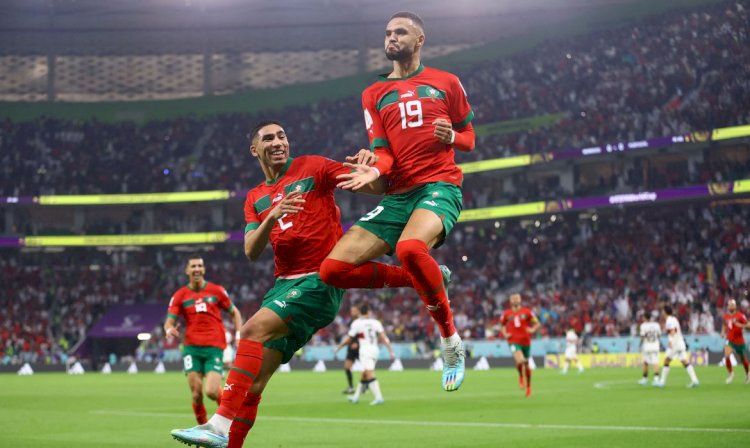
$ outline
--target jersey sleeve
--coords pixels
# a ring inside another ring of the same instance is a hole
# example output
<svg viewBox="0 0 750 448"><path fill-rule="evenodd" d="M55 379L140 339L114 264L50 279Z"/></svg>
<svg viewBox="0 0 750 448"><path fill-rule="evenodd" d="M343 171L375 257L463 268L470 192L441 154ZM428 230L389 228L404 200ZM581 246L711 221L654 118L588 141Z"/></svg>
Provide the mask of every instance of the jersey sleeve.
<svg viewBox="0 0 750 448"><path fill-rule="evenodd" d="M502 313L500 320L500 324L504 326L506 325L508 320L507 317L507 311Z"/></svg>
<svg viewBox="0 0 750 448"><path fill-rule="evenodd" d="M336 177L341 174L347 174L350 170L343 165L343 163L327 158L323 158L323 166L322 175L324 183L327 189L334 190L339 181Z"/></svg>
<svg viewBox="0 0 750 448"><path fill-rule="evenodd" d="M231 312L234 306L225 288L217 285L217 289L218 303L221 308L229 312Z"/></svg>
<svg viewBox="0 0 750 448"><path fill-rule="evenodd" d="M380 321L375 321L375 329L377 333L385 333L384 327Z"/></svg>
<svg viewBox="0 0 750 448"><path fill-rule="evenodd" d="M532 325L536 324L538 322L538 318L537 317L532 310L529 309L528 312L529 317L528 320L529 324Z"/></svg>
<svg viewBox="0 0 750 448"><path fill-rule="evenodd" d="M245 219L246 225L244 231L246 233L249 231L257 229L260 225L261 221L260 217L257 213L254 204L254 200L252 195L248 194L245 202L244 209Z"/></svg>
<svg viewBox="0 0 750 448"><path fill-rule="evenodd" d="M640 330L639 333L641 337L645 337L646 335L646 326L647 325L643 324L640 326Z"/></svg>
<svg viewBox="0 0 750 448"><path fill-rule="evenodd" d="M354 321L350 326L349 330L347 334L349 336L352 338L357 338L358 329L357 326L357 321Z"/></svg>
<svg viewBox="0 0 750 448"><path fill-rule="evenodd" d="M175 293L171 298L169 303L167 312L167 316L176 319L181 313L181 302L179 294Z"/></svg>
<svg viewBox="0 0 750 448"><path fill-rule="evenodd" d="M368 88L362 93L362 105L364 113L364 118L370 147L373 151L377 148L389 148L390 146L377 106L375 99L372 93Z"/></svg>
<svg viewBox="0 0 750 448"><path fill-rule="evenodd" d="M737 320L739 324L744 325L747 323L747 318L745 314L740 314Z"/></svg>
<svg viewBox="0 0 750 448"><path fill-rule="evenodd" d="M462 129L469 125L474 118L474 114L468 101L467 95L458 77L453 76L449 86L449 113L453 128L456 129Z"/></svg>

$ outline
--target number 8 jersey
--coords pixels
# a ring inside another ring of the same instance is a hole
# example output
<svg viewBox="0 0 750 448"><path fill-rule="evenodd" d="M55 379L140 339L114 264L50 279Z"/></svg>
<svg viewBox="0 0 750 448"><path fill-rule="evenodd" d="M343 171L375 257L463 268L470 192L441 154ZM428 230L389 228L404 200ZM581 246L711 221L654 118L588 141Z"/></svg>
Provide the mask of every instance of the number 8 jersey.
<svg viewBox="0 0 750 448"><path fill-rule="evenodd" d="M386 173L390 182L388 193L404 191L415 185L441 181L460 186L464 176L456 164L452 146L438 141L434 135L434 120L441 118L448 120L455 129L463 129L470 123L474 115L468 102L466 94L458 78L450 73L420 65L416 72L405 78L390 78L379 76L378 81L368 87L362 95L365 122L371 149L389 148L395 160L391 170Z"/></svg>
<svg viewBox="0 0 750 448"><path fill-rule="evenodd" d="M314 273L319 272L322 262L343 234L340 222L340 211L334 202L334 192L337 183L336 176L350 171L343 164L324 157L311 155L289 158L279 177L273 182L265 182L248 191L244 208L246 223L245 232L257 229L273 208L288 194L294 191L301 192L304 199L303 210L296 214L282 216L274 226L269 238L273 249L276 269L275 277Z"/></svg>

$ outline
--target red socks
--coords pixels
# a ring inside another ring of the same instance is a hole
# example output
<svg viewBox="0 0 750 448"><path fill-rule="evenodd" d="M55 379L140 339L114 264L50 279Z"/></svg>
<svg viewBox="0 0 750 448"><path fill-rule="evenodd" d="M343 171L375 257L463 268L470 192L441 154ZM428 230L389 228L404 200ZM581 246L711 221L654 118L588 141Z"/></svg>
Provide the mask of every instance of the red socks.
<svg viewBox="0 0 750 448"><path fill-rule="evenodd" d="M193 401L192 406L196 419L199 425L207 423L207 415L205 407L202 401L198 403L194 402Z"/></svg>
<svg viewBox="0 0 750 448"><path fill-rule="evenodd" d="M526 386L529 387L530 387L531 383L531 370L527 361L524 366L526 381Z"/></svg>
<svg viewBox="0 0 750 448"><path fill-rule="evenodd" d="M359 288L371 289L389 287L412 287L411 279L403 267L369 261L359 266L330 258L326 258L321 265L320 270L321 279L327 284L344 289Z"/></svg>
<svg viewBox="0 0 750 448"><path fill-rule="evenodd" d="M443 281L442 274L437 263L429 254L429 247L419 239L399 241L396 246L396 254L405 269L411 277L416 291L427 308L433 319L438 324L442 337L449 337L456 332L451 311Z"/></svg>
<svg viewBox="0 0 750 448"><path fill-rule="evenodd" d="M732 366L730 357L726 356L728 357L725 357L725 364L727 369L729 373L731 373L733 372L733 368Z"/></svg>
<svg viewBox="0 0 750 448"><path fill-rule="evenodd" d="M750 373L750 365L747 359L743 359L743 364L746 374L749 373Z"/></svg>
<svg viewBox="0 0 750 448"><path fill-rule="evenodd" d="M248 433L252 428L256 419L259 403L261 399L261 395L256 395L248 392L242 404L241 408L235 417L230 427L228 448L241 448L246 438Z"/></svg>
<svg viewBox="0 0 750 448"><path fill-rule="evenodd" d="M215 413L227 418L233 419L239 410L252 383L259 373L263 357L263 345L259 342L241 339L238 344L235 361L226 380L222 395L221 404Z"/></svg>

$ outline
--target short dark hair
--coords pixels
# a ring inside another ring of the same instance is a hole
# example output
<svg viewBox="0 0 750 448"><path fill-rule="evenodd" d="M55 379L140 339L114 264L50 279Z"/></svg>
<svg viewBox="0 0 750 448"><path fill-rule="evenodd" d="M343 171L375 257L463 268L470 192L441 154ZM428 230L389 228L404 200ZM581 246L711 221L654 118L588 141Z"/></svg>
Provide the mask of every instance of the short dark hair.
<svg viewBox="0 0 750 448"><path fill-rule="evenodd" d="M412 20L416 24L424 31L425 26L423 21L420 16L413 12L405 11L397 12L390 17L389 21L398 18L404 18Z"/></svg>
<svg viewBox="0 0 750 448"><path fill-rule="evenodd" d="M663 310L664 308L664 312L668 315L673 315L673 310L671 306L672 305L664 305Z"/></svg>
<svg viewBox="0 0 750 448"><path fill-rule="evenodd" d="M189 260L198 259L204 260L202 259L204 258L201 254L197 253L190 253L187 257L185 261L186 265L187 264L191 261Z"/></svg>
<svg viewBox="0 0 750 448"><path fill-rule="evenodd" d="M357 306L361 314L367 314L369 311L369 305L366 303L362 303L358 305Z"/></svg>
<svg viewBox="0 0 750 448"><path fill-rule="evenodd" d="M253 143L259 132L263 127L274 124L284 128L284 127L279 121L273 120L265 120L258 123L253 127L248 135L250 142Z"/></svg>

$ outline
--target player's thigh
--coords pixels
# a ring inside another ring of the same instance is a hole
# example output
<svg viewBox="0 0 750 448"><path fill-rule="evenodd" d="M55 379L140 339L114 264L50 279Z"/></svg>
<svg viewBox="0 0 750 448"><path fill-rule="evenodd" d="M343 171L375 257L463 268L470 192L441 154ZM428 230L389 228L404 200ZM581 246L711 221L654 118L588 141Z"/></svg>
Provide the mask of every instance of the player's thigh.
<svg viewBox="0 0 750 448"><path fill-rule="evenodd" d="M260 370L250 389L251 393L258 395L262 393L273 375L282 363L282 358L283 354L279 351L274 349L264 348L263 351L264 356Z"/></svg>
<svg viewBox="0 0 750 448"><path fill-rule="evenodd" d="M205 391L207 395L216 396L220 393L223 378L222 374L218 372L213 371L209 372L205 375Z"/></svg>
<svg viewBox="0 0 750 448"><path fill-rule="evenodd" d="M392 250L386 242L368 230L359 226L355 225L349 229L337 243L327 257L348 263L358 265L391 252Z"/></svg>
<svg viewBox="0 0 750 448"><path fill-rule="evenodd" d="M725 356L729 356L731 355L733 351L733 347L727 342L724 347L724 354Z"/></svg>
<svg viewBox="0 0 750 448"><path fill-rule="evenodd" d="M197 396L202 395L203 387L203 374L193 371L187 372L187 382L193 396Z"/></svg>
<svg viewBox="0 0 750 448"><path fill-rule="evenodd" d="M268 308L262 307L242 326L241 333L241 338L255 341L264 342L283 337L288 334L288 329L287 325L277 313Z"/></svg>
<svg viewBox="0 0 750 448"><path fill-rule="evenodd" d="M519 364L524 362L525 360L523 352L520 350L516 350L514 351L513 352L513 357L516 363Z"/></svg>
<svg viewBox="0 0 750 448"><path fill-rule="evenodd" d="M439 242L443 240L445 232L441 218L431 211L426 209L416 209L412 214L398 241L417 239L424 242L431 248L436 246Z"/></svg>

